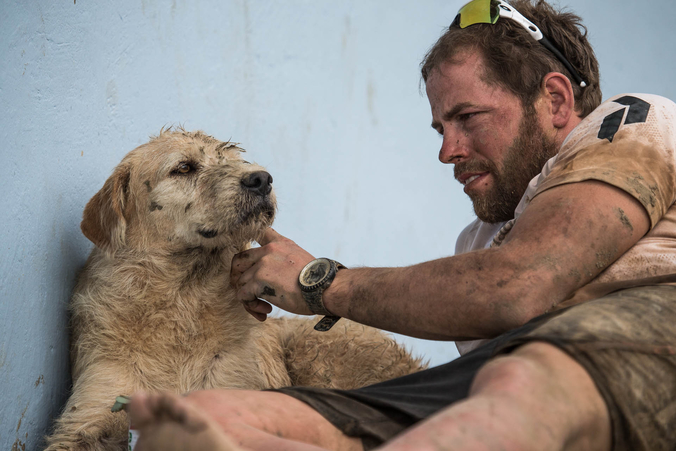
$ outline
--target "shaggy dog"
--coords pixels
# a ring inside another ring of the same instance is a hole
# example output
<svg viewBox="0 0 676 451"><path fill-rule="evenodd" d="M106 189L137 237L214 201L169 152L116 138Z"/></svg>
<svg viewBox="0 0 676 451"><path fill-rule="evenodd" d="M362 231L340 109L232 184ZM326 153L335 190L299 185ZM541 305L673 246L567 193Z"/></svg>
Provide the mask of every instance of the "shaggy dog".
<svg viewBox="0 0 676 451"><path fill-rule="evenodd" d="M248 247L272 223L276 206L271 177L262 167L244 161L236 144L219 141L198 131L164 130L155 138L126 155L99 192L86 205L81 226L84 235L96 245L82 271L71 302L72 331L71 346L73 391L48 441L48 450L120 450L126 447L127 415L109 411L116 396L142 390L180 393L213 388L261 389L294 385L309 385L349 389L418 371L422 365L392 340L376 330L343 320L326 333L313 331L314 319L272 318L261 324L247 313L228 283L232 256Z"/></svg>

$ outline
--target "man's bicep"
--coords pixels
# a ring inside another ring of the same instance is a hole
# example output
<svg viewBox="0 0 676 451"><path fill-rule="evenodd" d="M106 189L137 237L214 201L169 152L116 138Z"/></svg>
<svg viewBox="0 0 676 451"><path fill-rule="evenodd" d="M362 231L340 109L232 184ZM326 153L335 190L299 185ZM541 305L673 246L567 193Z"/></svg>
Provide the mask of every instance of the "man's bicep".
<svg viewBox="0 0 676 451"><path fill-rule="evenodd" d="M597 181L585 181L556 186L537 195L519 218L503 245L507 251L514 253L524 277L529 277L543 282L536 287L533 303L546 302L545 310L569 296L572 292L589 282L636 243L649 230L650 218L640 202L626 192L611 185ZM536 310L542 305L535 305Z"/></svg>

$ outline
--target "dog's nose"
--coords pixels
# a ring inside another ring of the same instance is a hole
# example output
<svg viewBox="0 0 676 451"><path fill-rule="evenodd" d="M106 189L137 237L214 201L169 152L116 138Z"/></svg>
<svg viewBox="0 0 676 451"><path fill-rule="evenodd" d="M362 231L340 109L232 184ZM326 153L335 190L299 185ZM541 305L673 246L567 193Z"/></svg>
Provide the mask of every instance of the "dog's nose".
<svg viewBox="0 0 676 451"><path fill-rule="evenodd" d="M241 180L241 185L246 189L257 195L264 196L270 193L272 189L271 185L273 181L272 176L268 172L262 171L258 171L245 175Z"/></svg>

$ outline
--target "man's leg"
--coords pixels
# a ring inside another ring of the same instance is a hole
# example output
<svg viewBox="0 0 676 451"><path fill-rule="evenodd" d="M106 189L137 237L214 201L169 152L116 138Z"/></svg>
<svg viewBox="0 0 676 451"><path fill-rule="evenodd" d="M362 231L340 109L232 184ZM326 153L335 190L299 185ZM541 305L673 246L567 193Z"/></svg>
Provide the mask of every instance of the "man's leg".
<svg viewBox="0 0 676 451"><path fill-rule="evenodd" d="M309 451L325 449L353 451L362 450L361 440L346 436L317 412L306 404L289 396L277 392L234 390L210 390L191 393L184 397L168 394L147 395L143 394L134 395L129 411L134 427L140 431L141 437L137 446L137 451L206 450L222 451L249 450L290 450Z"/></svg>
<svg viewBox="0 0 676 451"><path fill-rule="evenodd" d="M383 448L389 451L414 450L418 451L451 449L472 451L493 450L609 450L611 445L610 420L605 403L589 375L578 363L558 348L541 342L534 342L516 349L513 353L493 359L479 371L473 383L469 398L444 410L401 435Z"/></svg>
<svg viewBox="0 0 676 451"><path fill-rule="evenodd" d="M468 399L453 405L401 435L382 448L390 451L413 450L530 450L552 449L573 450L605 450L610 448L610 425L606 407L592 380L581 366L561 350L549 344L535 342L519 348L509 355L499 357L485 365L478 373ZM176 398L157 409L152 419L141 428L144 441L165 440L169 432L173 438L169 444L163 443L163 449L171 450L171 443L182 443L177 449L194 449L186 445L191 423L202 421L210 432L210 439L219 444L211 448L223 450L233 449L225 436L242 448L266 450L361 449L360 441L346 436L304 403L279 393L264 392L212 390L193 394L184 399ZM167 411L180 408L182 402L185 410L182 414L168 415ZM165 438L158 437L160 429Z"/></svg>

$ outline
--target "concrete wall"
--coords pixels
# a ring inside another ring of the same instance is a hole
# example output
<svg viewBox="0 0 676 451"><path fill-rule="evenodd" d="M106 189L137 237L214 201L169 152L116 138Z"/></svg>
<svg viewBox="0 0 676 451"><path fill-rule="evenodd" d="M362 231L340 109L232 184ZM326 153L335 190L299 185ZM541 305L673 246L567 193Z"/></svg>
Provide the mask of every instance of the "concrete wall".
<svg viewBox="0 0 676 451"><path fill-rule="evenodd" d="M77 270L85 259L91 244L79 233L79 222L85 202L97 191L122 156L168 124L178 124L242 143L250 158L266 166L274 176L280 207L276 228L319 256L331 256L348 265L405 265L452 254L456 235L474 216L450 168L435 161L440 141L430 127L429 106L418 90L418 62L454 15L462 2L385 0L360 1L290 0L283 2L242 0L164 1L154 0L105 2L0 0L0 133L2 209L0 251L0 450L34 450L67 396L69 387L66 306ZM676 99L673 18L676 14L674 0L652 0L642 3L631 0L570 0L566 3L585 17L602 66L604 93L652 92ZM437 364L455 357L454 344L406 341Z"/></svg>

